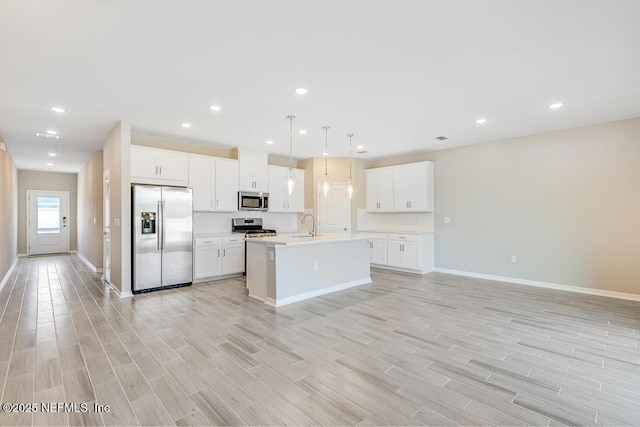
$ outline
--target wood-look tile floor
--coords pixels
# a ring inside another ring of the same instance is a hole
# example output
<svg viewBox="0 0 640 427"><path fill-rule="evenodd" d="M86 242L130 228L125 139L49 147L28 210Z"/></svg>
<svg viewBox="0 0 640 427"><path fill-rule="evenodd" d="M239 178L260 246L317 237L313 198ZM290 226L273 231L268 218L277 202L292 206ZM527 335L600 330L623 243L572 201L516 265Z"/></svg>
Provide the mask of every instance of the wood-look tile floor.
<svg viewBox="0 0 640 427"><path fill-rule="evenodd" d="M209 425L597 425L640 425L640 303L438 274L416 276L376 270L371 273L375 283L275 309L247 297L242 277L121 299L106 290L99 279L75 255L22 259L0 294L0 384L3 403L69 402L110 405L110 412L0 413L1 425Z"/></svg>

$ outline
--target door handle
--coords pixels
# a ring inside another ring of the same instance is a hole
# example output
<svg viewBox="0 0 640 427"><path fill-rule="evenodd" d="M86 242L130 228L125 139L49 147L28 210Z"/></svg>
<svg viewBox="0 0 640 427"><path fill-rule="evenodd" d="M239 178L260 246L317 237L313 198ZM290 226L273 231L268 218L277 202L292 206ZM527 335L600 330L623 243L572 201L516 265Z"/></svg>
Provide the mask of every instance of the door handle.
<svg viewBox="0 0 640 427"><path fill-rule="evenodd" d="M162 227L160 222L161 214L161 203L159 200L157 203L157 212L158 218L155 219L158 221L158 225L157 229L158 227L157 238L157 250L161 250L161 246L160 240L161 242Z"/></svg>
<svg viewBox="0 0 640 427"><path fill-rule="evenodd" d="M165 237L166 233L165 226L165 202L163 201L161 202L162 208L162 236L161 249L164 249L165 245Z"/></svg>

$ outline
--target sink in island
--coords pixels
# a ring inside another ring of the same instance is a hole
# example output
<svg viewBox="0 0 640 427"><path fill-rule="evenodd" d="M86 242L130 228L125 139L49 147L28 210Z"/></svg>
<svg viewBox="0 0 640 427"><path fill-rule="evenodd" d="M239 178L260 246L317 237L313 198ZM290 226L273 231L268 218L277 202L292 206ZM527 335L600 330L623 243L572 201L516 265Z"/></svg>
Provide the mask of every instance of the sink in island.
<svg viewBox="0 0 640 427"><path fill-rule="evenodd" d="M249 296L276 307L365 284L371 283L368 236L360 234L328 234L314 237L308 236L292 236L256 238L247 240L247 266L246 277Z"/></svg>

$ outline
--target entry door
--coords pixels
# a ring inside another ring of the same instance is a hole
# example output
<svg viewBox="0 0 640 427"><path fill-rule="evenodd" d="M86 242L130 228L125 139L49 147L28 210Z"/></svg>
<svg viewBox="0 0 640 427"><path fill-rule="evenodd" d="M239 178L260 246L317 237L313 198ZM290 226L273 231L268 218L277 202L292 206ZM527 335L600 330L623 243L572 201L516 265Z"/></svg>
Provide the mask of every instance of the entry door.
<svg viewBox="0 0 640 427"><path fill-rule="evenodd" d="M103 176L103 220L104 224L103 237L103 278L106 283L111 283L111 241L110 226L111 222L110 213L110 170L105 170Z"/></svg>
<svg viewBox="0 0 640 427"><path fill-rule="evenodd" d="M324 233L346 233L350 231L351 227L351 199L347 198L346 187L346 183L331 183L330 190L327 199L320 192L320 184L318 190L319 221L318 219L319 232Z"/></svg>
<svg viewBox="0 0 640 427"><path fill-rule="evenodd" d="M69 196L68 192L56 191L27 190L28 210L28 255L34 255L60 253L64 253L69 251L69 204L68 200Z"/></svg>

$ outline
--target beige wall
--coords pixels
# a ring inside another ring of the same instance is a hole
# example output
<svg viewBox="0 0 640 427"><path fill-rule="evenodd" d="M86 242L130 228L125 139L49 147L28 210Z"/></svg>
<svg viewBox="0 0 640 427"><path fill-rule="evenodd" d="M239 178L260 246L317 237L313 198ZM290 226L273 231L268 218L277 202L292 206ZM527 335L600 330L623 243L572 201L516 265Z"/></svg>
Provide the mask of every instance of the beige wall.
<svg viewBox="0 0 640 427"><path fill-rule="evenodd" d="M421 160L434 160L436 164L436 213L436 267L606 290L640 294L640 165L640 118L600 125L499 141L374 162L375 167ZM451 217L451 224L443 224L443 216ZM518 263L510 263L511 254L518 257Z"/></svg>
<svg viewBox="0 0 640 427"><path fill-rule="evenodd" d="M298 167L305 170L305 208L312 208L315 214L318 208L317 204L318 184L321 183L324 175L325 167L324 158L314 158L298 161ZM353 158L352 167L352 174L357 193L355 198L352 202L351 209L351 230L357 230L357 209L365 207L365 183L364 170L370 167L370 162L362 159ZM341 158L334 157L327 159L327 169L330 181L335 182L347 182L349 174L349 157Z"/></svg>
<svg viewBox="0 0 640 427"><path fill-rule="evenodd" d="M17 171L9 151L0 151L0 282L2 282L17 255L17 201L18 187Z"/></svg>
<svg viewBox="0 0 640 427"><path fill-rule="evenodd" d="M77 174L69 173L60 173L24 170L18 170L18 253L27 253L27 201L26 196L27 190L35 190L64 191L69 193L69 241L70 251L77 250Z"/></svg>
<svg viewBox="0 0 640 427"><path fill-rule="evenodd" d="M77 217L78 228L77 233L77 240L78 252L83 256L97 269L101 269L103 261L103 241L102 237L103 225L103 151L95 151L77 175L78 212Z"/></svg>
<svg viewBox="0 0 640 427"><path fill-rule="evenodd" d="M128 294L131 290L131 201L130 178L130 145L131 139L130 126L124 122L119 122L114 127L103 143L103 169L110 172L111 259L111 283L124 294ZM116 226L119 220L121 226Z"/></svg>

